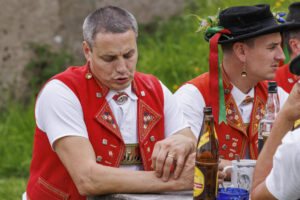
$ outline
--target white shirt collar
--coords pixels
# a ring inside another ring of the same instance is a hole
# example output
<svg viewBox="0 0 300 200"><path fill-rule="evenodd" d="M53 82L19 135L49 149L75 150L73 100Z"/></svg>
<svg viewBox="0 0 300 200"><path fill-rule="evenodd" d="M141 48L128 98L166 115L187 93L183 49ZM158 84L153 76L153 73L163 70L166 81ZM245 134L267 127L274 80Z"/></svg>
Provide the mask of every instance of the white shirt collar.
<svg viewBox="0 0 300 200"><path fill-rule="evenodd" d="M254 99L254 88L253 88L246 94L245 94L235 86L233 84L233 89L232 87L231 93L235 101L237 106L240 106L242 102L246 97L247 96L253 97Z"/></svg>
<svg viewBox="0 0 300 200"><path fill-rule="evenodd" d="M138 99L136 95L132 90L131 86L133 85L131 83L128 87L122 90L118 91L113 90L109 90L109 91L106 97L106 100L109 102L117 92L126 92L128 94L129 98L133 100L137 100Z"/></svg>

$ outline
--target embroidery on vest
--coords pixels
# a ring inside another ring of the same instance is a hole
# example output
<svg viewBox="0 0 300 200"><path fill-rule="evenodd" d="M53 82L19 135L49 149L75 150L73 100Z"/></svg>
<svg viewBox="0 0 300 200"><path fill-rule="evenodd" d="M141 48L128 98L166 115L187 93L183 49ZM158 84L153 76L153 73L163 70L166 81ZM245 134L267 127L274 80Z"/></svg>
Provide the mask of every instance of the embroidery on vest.
<svg viewBox="0 0 300 200"><path fill-rule="evenodd" d="M121 138L122 138L120 131L115 119L111 110L108 103L106 101L106 103L99 112L96 116L96 117L100 123L106 127L108 129L117 135Z"/></svg>
<svg viewBox="0 0 300 200"><path fill-rule="evenodd" d="M239 130L245 134L247 135L247 131L246 127L243 122L240 114L234 101L233 97L229 97L231 98L226 102L226 116L228 124L233 127Z"/></svg>
<svg viewBox="0 0 300 200"><path fill-rule="evenodd" d="M259 97L257 96L255 100L254 107L254 109L252 119L252 128L251 133L255 135L258 130L258 124L262 117L264 116L265 112L265 104L263 100Z"/></svg>
<svg viewBox="0 0 300 200"><path fill-rule="evenodd" d="M141 100L139 103L140 103L139 110L139 122L140 122L138 126L139 126L139 131L141 140L142 142L145 137L151 130L155 125L161 118L161 116L150 107Z"/></svg>

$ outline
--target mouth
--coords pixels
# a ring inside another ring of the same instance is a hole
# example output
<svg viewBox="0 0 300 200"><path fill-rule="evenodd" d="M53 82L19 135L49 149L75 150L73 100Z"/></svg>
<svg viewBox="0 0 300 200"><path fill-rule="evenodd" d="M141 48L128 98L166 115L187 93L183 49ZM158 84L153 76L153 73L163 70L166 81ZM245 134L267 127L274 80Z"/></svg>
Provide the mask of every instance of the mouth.
<svg viewBox="0 0 300 200"><path fill-rule="evenodd" d="M119 84L123 84L127 82L128 81L128 77L118 77L120 78L116 78L115 81Z"/></svg>
<svg viewBox="0 0 300 200"><path fill-rule="evenodd" d="M277 71L279 67L279 64L273 64L271 67L272 69Z"/></svg>

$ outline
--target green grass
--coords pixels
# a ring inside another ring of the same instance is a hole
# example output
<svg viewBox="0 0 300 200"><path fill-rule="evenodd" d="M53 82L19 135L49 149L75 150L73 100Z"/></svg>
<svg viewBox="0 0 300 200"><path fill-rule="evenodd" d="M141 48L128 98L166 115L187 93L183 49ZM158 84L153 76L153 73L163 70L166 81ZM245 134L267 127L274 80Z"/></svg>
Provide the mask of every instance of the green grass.
<svg viewBox="0 0 300 200"><path fill-rule="evenodd" d="M192 3L185 8L185 12L180 15L172 17L167 23L157 20L151 24L142 26L140 28L138 43L139 51L139 57L137 70L146 73L154 74L170 89L174 91L184 82L208 70L208 43L204 41L202 33L196 33L198 26L197 19L190 14L196 14L202 17L210 15L215 15L219 7L223 9L230 6L239 5L251 5L269 2L274 7L276 0L271 0L265 1L259 0L206 0L188 0ZM25 106L21 103L15 103L12 101L7 104L8 109L0 110L0 200L20 199L22 194L25 190L28 177L32 153L33 137L35 124L33 111L34 105L34 100L29 105ZM289 4L294 1L286 0L282 4L282 8L286 9Z"/></svg>
<svg viewBox="0 0 300 200"><path fill-rule="evenodd" d="M0 178L0 199L3 200L21 200L22 195L24 192L26 187L27 181L27 179L25 178L9 177L11 178Z"/></svg>

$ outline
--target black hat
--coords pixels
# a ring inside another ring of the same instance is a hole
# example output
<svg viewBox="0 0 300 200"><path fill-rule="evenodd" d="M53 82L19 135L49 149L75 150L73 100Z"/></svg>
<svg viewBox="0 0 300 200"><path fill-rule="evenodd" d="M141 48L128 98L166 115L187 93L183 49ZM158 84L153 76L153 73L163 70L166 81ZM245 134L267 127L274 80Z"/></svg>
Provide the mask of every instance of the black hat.
<svg viewBox="0 0 300 200"><path fill-rule="evenodd" d="M300 76L300 55L297 56L293 59L289 65L289 71L293 74Z"/></svg>
<svg viewBox="0 0 300 200"><path fill-rule="evenodd" d="M291 29L295 29L299 28L300 30L300 2L294 2L296 3L292 3L289 7L289 14L287 16L286 20L288 25L288 29L291 30Z"/></svg>
<svg viewBox="0 0 300 200"><path fill-rule="evenodd" d="M262 5L246 6L241 6L231 7L224 10L220 12L219 17L219 25L225 29L229 30L231 33L227 35L222 35L219 40L219 44L232 42L239 41L251 38L270 33L281 32L286 26L285 24L279 25L276 20L272 13L268 4L260 4ZM204 38L208 41L215 34L206 34Z"/></svg>

